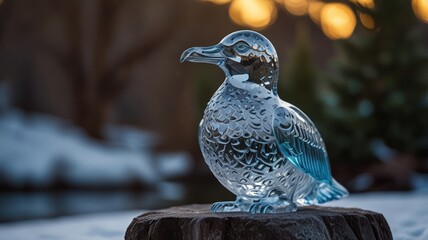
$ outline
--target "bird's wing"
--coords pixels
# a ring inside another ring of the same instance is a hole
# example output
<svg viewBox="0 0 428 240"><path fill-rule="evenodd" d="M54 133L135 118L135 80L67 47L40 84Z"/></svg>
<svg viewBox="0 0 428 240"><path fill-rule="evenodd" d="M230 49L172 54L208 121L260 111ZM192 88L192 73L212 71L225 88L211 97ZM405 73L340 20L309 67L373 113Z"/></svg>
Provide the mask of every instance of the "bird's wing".
<svg viewBox="0 0 428 240"><path fill-rule="evenodd" d="M324 143L318 131L313 123L303 112L293 105L285 104L274 109L273 124L273 131L279 148L282 152L297 168L313 177L317 180L330 184L332 180L328 158Z"/></svg>

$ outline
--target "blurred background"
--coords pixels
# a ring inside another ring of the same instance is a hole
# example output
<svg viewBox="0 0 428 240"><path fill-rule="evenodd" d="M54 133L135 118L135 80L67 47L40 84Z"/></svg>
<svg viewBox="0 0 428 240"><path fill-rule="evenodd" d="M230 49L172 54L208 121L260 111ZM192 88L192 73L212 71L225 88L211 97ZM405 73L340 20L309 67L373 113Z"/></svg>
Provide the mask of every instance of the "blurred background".
<svg viewBox="0 0 428 240"><path fill-rule="evenodd" d="M428 1L424 0L203 0L0 0L0 222L97 212L158 208L189 203L206 203L233 199L233 195L223 188L209 171L200 153L197 140L197 128L207 102L224 79L223 71L213 65L179 64L179 57L187 47L214 45L230 32L241 29L251 29L259 31L270 39L277 49L281 65L279 92L281 98L297 106L309 115L319 128L326 143L334 176L352 192L377 191L428 191Z"/></svg>

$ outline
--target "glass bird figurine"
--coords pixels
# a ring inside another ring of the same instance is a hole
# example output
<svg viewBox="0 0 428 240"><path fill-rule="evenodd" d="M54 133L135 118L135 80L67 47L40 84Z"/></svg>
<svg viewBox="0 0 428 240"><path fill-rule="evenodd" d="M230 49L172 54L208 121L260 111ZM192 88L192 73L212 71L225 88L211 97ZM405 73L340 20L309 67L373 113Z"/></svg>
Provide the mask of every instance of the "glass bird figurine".
<svg viewBox="0 0 428 240"><path fill-rule="evenodd" d="M215 64L225 72L226 79L209 101L199 128L199 143L204 159L212 172L222 185L237 196L236 201L215 202L210 209L214 212L226 212L241 211L255 213L293 212L297 210L297 205L310 205L323 203L347 196L349 192L332 178L328 157L323 139L312 121L298 108L280 99L277 93L277 87L279 68L277 53L270 41L262 35L254 31L244 30L231 33L214 46L190 48L183 52L180 61Z"/></svg>

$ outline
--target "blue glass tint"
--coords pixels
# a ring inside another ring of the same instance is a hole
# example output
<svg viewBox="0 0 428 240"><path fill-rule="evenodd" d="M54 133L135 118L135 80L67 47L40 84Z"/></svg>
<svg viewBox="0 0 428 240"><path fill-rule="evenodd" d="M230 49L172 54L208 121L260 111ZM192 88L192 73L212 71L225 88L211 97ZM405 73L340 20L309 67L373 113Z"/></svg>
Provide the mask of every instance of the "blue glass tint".
<svg viewBox="0 0 428 240"><path fill-rule="evenodd" d="M268 213L297 211L297 204L310 205L322 203L348 196L347 190L332 178L326 149L322 138L313 122L298 108L280 99L277 94L278 68L278 59L275 49L269 40L257 32L245 30L228 34L219 44L209 47L196 47L186 50L181 57L181 61L216 64L225 72L226 78L209 102L199 127L199 143L204 159L212 172L222 185L237 196L235 201L219 202L212 204L212 211L217 212L246 211L253 213Z"/></svg>

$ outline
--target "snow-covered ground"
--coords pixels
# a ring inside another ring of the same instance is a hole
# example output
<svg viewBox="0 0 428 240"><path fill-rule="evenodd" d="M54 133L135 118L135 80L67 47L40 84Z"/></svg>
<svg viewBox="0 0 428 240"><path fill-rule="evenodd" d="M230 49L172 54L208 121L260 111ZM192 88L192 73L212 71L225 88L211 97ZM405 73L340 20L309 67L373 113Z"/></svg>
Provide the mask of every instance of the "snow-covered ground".
<svg viewBox="0 0 428 240"><path fill-rule="evenodd" d="M141 210L139 211L131 211L112 213L95 214L44 220L29 221L16 223L0 224L0 240L29 239L37 240L48 239L69 240L67 239L94 240L104 240L123 239L124 234L128 225L134 217L145 211ZM392 192L390 193L377 193L355 194L339 201L329 203L328 206L350 207L354 207L366 209L383 213L387 220L392 230L395 239L400 240L416 239L417 240L424 240L428 239L428 192L419 192L397 193Z"/></svg>
<svg viewBox="0 0 428 240"><path fill-rule="evenodd" d="M134 217L142 213L144 211L125 211L127 212L122 212L103 214L95 214L60 218L49 220L37 220L18 223L6 224L0 225L0 240L19 240L23 239L42 240L50 239L63 240L114 240L123 239L125 231L128 225Z"/></svg>
<svg viewBox="0 0 428 240"><path fill-rule="evenodd" d="M411 239L422 240L428 240L428 191L420 191L418 192L398 192L376 193L353 194L344 199L326 204L330 206L347 207L355 207L382 213L386 217L393 234L395 240L407 240Z"/></svg>
<svg viewBox="0 0 428 240"><path fill-rule="evenodd" d="M37 189L47 188L59 182L78 188L103 188L120 187L132 184L139 183L152 186L166 178L187 174L191 169L191 159L186 153L154 154L151 150L156 141L156 137L152 134L130 127L111 125L106 126L105 131L107 138L107 142L98 142L88 137L78 128L63 120L50 116L39 114L27 115L17 109L9 109L0 115L0 178L1 184L17 189L29 187Z"/></svg>

